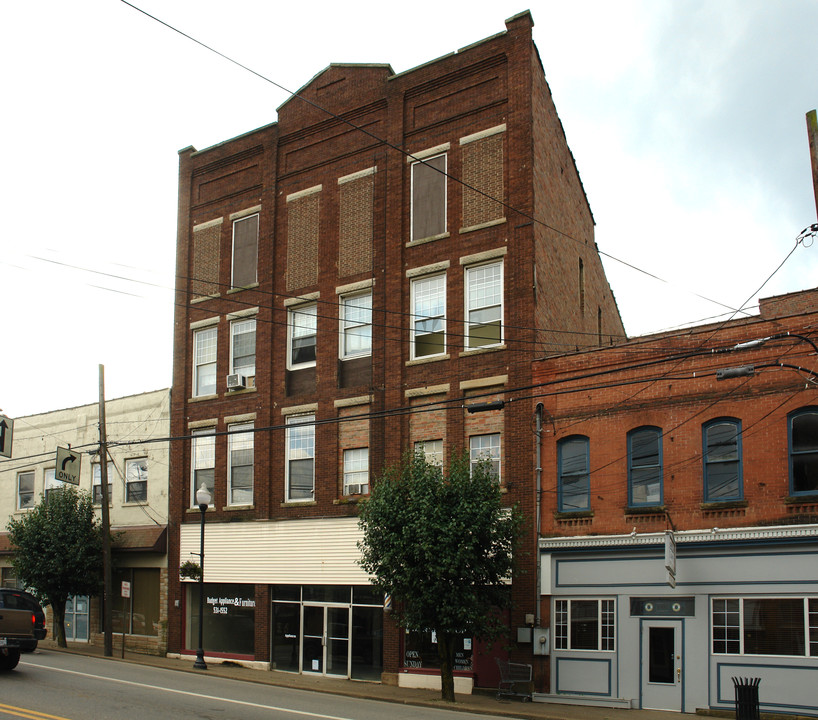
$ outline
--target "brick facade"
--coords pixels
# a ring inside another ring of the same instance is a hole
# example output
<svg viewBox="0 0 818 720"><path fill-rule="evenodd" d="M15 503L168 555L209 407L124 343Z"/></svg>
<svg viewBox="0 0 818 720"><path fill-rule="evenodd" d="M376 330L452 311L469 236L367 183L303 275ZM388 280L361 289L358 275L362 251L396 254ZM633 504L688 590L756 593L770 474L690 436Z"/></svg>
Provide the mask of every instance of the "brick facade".
<svg viewBox="0 0 818 720"><path fill-rule="evenodd" d="M331 65L278 109L278 122L200 152L190 147L180 153L172 436L184 438L203 423L215 430L215 506L207 513L207 524L255 521L271 527L283 521L350 517L356 504L342 497L344 448L368 447L371 476L398 459L415 441L443 439L445 456L468 447L471 434L500 433L505 498L533 517L531 410L520 402L495 411L469 415L464 404L504 398L508 389L531 384L531 355L598 343L597 307L601 308L606 336L625 335L593 241L593 220L531 39L532 16L525 12L507 21L505 32L448 56L398 75L383 65ZM468 345L467 271L484 263L502 263L501 339ZM446 153L445 221L442 234L411 239L413 162ZM314 495L310 502L288 503L284 421L301 410L316 416ZM430 356L413 357L412 280L445 273L445 349ZM227 418L252 414L255 425L253 506L230 508L226 502ZM260 205L258 286L230 290L231 215ZM231 315L252 310L256 319L256 364L254 388L227 390ZM371 353L348 359L339 352L340 298L351 291L372 293ZM173 443L171 491L171 556L177 563L180 550L179 524L199 522L198 511L191 507L191 449L188 441ZM192 281L196 227L220 228L219 290L214 297L199 299ZM194 398L193 373L192 329L210 321L218 328L215 394ZM293 365L288 314L298 301L315 305L315 360ZM255 661L270 662L270 578L256 578ZM522 626L534 603L533 557L526 555L513 591L520 594L511 618L512 627ZM185 607L183 586L171 578L169 647L184 652ZM400 635L386 618L383 643L384 671L394 677L400 666ZM581 257L587 268L585 294L596 311L582 316L567 271ZM520 646L514 653L530 656L530 647ZM536 542L529 523L528 547ZM487 674L477 684L494 682Z"/></svg>

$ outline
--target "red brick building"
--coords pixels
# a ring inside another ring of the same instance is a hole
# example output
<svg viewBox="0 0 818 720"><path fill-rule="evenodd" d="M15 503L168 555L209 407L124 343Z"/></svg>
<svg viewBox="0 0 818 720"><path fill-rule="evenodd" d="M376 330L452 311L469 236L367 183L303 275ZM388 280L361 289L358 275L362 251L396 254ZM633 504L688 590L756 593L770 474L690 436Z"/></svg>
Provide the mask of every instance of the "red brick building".
<svg viewBox="0 0 818 720"><path fill-rule="evenodd" d="M560 700L692 712L697 708L733 708L733 677L760 677L761 710L813 715L817 710L814 682L818 662L818 289L761 300L759 316L635 339L617 346L534 362L542 458L541 608L551 633L551 653L540 669L541 688Z"/></svg>
<svg viewBox="0 0 818 720"><path fill-rule="evenodd" d="M394 74L388 65L331 65L279 108L277 122L205 150L181 150L172 416L172 447L170 556L175 563L198 558L200 517L194 491L204 483L214 497L206 517L204 645L208 657L227 657L280 670L422 684L435 681L433 637L399 633L382 611L383 602L358 566L356 501L368 492L371 477L413 447L440 461L461 448L495 461L506 499L534 517L532 414L527 402L470 414L467 405L505 398L507 389L531 384L533 357L617 340L625 334L595 246L592 216L532 39L532 17L525 13L506 21L506 31L404 73ZM172 652L192 653L197 644L198 590L195 582L171 581L169 643ZM496 665L465 637L459 663L462 686L494 684ZM529 572L513 583L517 600L510 627L522 627L535 615L534 552L536 537L530 529ZM531 656L530 640L524 638L515 653Z"/></svg>

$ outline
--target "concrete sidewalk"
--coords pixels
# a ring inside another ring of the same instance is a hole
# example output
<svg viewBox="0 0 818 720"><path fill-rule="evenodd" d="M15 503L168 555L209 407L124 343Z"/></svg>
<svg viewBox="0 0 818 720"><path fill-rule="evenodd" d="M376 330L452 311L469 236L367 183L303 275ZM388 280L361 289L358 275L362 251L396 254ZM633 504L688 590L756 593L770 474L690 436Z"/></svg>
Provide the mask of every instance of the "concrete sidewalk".
<svg viewBox="0 0 818 720"><path fill-rule="evenodd" d="M408 689L383 684L252 669L226 662L207 662L208 670L193 670L193 658L181 660L126 651L122 659L120 648L115 647L113 657L108 659L114 662L127 662L185 672L197 673L268 685L411 705L533 720L679 720L692 715L660 711L604 708L521 701L517 698L497 699L494 693L479 692L469 695L457 695L455 705L441 701L439 691ZM103 649L86 643L69 643L68 649L59 649L52 640L40 641L37 653L66 652L104 658Z"/></svg>

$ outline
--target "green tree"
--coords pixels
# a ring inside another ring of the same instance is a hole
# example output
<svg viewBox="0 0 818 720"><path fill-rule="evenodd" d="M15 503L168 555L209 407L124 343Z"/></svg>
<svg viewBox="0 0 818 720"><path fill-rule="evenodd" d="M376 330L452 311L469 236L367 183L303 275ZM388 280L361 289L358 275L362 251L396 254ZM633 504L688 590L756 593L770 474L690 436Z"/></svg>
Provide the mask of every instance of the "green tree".
<svg viewBox="0 0 818 720"><path fill-rule="evenodd" d="M45 603L52 607L58 647L66 647L65 630L65 607L67 599L74 595L97 595L101 589L103 573L102 528L96 519L90 494L68 486L50 494L47 500L42 499L33 510L18 519L10 519L7 526L13 550L12 564L22 585L29 588Z"/></svg>
<svg viewBox="0 0 818 720"><path fill-rule="evenodd" d="M406 454L398 465L388 469L373 484L370 497L361 503L359 523L364 535L358 545L362 553L361 565L373 578L374 585L393 598L396 622L403 628L436 632L441 671L442 699L454 702L454 636L464 633L483 639L495 639L504 630L498 610L510 605L509 581L513 571L513 560L521 531L522 517L516 508L510 509L502 505L500 488L490 463L486 460L471 468L467 453L458 454L445 472L439 467L428 463L422 453Z"/></svg>

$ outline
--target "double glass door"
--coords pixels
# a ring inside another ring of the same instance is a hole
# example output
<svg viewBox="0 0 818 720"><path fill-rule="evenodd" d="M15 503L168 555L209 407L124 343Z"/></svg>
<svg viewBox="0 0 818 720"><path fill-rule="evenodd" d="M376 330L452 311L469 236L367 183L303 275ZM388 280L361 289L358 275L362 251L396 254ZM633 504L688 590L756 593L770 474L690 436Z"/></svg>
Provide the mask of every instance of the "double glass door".
<svg viewBox="0 0 818 720"><path fill-rule="evenodd" d="M348 677L350 672L349 663L350 607L303 604L303 643L302 672Z"/></svg>

